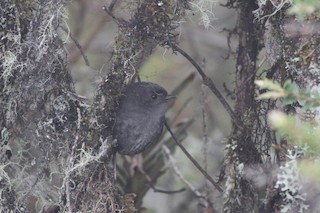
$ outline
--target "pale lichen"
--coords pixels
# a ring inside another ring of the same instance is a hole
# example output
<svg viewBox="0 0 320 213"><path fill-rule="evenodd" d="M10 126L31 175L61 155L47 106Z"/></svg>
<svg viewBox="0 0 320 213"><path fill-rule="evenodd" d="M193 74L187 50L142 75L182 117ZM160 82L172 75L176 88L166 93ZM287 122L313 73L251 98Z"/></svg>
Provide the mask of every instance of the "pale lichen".
<svg viewBox="0 0 320 213"><path fill-rule="evenodd" d="M279 189L282 197L282 201L281 212L285 213L287 212L291 212L294 210L298 210L299 213L307 212L305 211L308 210L309 206L306 202L306 195L303 191L302 177L299 172L298 165L298 160L303 156L304 152L298 149L293 150L288 150L287 158L288 158L284 165L280 167L280 170L277 176L277 181L275 187Z"/></svg>

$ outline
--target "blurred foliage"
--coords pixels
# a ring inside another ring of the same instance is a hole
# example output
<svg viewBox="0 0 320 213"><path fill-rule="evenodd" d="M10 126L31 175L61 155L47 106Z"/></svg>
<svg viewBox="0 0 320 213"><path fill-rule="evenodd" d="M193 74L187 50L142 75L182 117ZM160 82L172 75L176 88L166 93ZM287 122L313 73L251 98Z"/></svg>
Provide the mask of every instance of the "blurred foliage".
<svg viewBox="0 0 320 213"><path fill-rule="evenodd" d="M304 173L305 175L309 180L309 181L313 182L320 183L319 176L320 178L320 171L319 160L315 161L306 160L305 158L305 160L301 160L299 164L298 163L298 167L303 175Z"/></svg>
<svg viewBox="0 0 320 213"><path fill-rule="evenodd" d="M272 127L277 130L277 132L281 137L286 138L288 142L299 147L303 147L307 146L306 153L307 153L316 157L320 157L320 145L319 141L320 137L320 126L312 124L305 122L298 121L298 118L295 116L289 116L282 112L278 111L271 111L269 114L269 120Z"/></svg>
<svg viewBox="0 0 320 213"><path fill-rule="evenodd" d="M281 98L281 102L283 105L287 105L292 104L298 101L303 101L303 109L307 110L312 108L319 107L320 105L320 94L317 90L313 90L312 93L310 87L305 88L307 89L300 89L298 85L290 80L285 81L284 85L282 86L278 83L272 81L268 79L263 79L265 80L258 80L254 82L262 89L266 89L269 90L259 95L258 98L259 100L264 99L271 99L275 100Z"/></svg>
<svg viewBox="0 0 320 213"><path fill-rule="evenodd" d="M289 144L294 145L298 149L303 149L304 154L309 157L299 162L299 171L305 176L316 182L320 183L319 179L320 169L319 161L320 153L320 125L313 119L304 122L298 114L288 115L280 111L271 111L268 116L270 124L277 132L281 138L285 138ZM302 89L294 82L287 80L282 87L278 82L273 82L267 78L263 80L258 80L255 82L261 89L265 89L269 90L256 97L259 99L280 99L283 105L292 104L297 101L301 104L301 108L305 111L316 110L320 105L320 95L318 91L310 88Z"/></svg>
<svg viewBox="0 0 320 213"><path fill-rule="evenodd" d="M318 0L293 0L293 5L288 9L288 13L296 15L300 20L304 19L305 17L312 14L318 10L320 9L320 1Z"/></svg>

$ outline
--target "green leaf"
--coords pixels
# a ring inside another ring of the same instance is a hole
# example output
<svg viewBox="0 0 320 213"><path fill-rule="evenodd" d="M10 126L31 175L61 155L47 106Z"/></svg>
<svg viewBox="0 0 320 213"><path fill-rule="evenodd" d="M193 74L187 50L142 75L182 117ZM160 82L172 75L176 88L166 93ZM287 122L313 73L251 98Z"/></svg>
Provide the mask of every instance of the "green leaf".
<svg viewBox="0 0 320 213"><path fill-rule="evenodd" d="M320 95L318 91L317 90L312 93L312 94L315 99L320 99Z"/></svg>
<svg viewBox="0 0 320 213"><path fill-rule="evenodd" d="M312 105L312 103L308 101L304 104L303 105L302 109L304 110L308 110L313 108Z"/></svg>
<svg viewBox="0 0 320 213"><path fill-rule="evenodd" d="M283 87L288 93L292 93L298 95L300 90L299 86L294 82L290 81L292 80L287 80L284 85Z"/></svg>
<svg viewBox="0 0 320 213"><path fill-rule="evenodd" d="M307 86L306 89L301 92L301 94L307 97L310 97L311 95L311 90L310 86Z"/></svg>
<svg viewBox="0 0 320 213"><path fill-rule="evenodd" d="M291 87L292 83L291 79L287 79L289 80L286 80L283 86L284 89L287 90L288 90L289 87Z"/></svg>

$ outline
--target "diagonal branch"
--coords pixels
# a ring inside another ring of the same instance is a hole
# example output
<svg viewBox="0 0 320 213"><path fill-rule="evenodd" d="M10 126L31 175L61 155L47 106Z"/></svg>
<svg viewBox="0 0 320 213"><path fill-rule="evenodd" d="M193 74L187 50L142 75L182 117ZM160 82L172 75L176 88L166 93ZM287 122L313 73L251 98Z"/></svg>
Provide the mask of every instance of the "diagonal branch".
<svg viewBox="0 0 320 213"><path fill-rule="evenodd" d="M178 140L175 136L171 129L170 128L166 120L165 121L165 125L167 129L171 135L175 142L184 153L187 157L200 172L206 177L208 181L214 185L217 190L222 193L223 191L222 189L213 179L201 166L191 155Z"/></svg>
<svg viewBox="0 0 320 213"><path fill-rule="evenodd" d="M234 112L231 107L217 88L214 84L211 78L208 77L204 72L200 66L196 63L194 59L179 47L177 45L173 44L172 45L172 49L178 52L186 58L196 69L202 78L203 84L207 86L216 96L224 107L230 116L233 122L238 128L242 129L242 125L240 121Z"/></svg>
<svg viewBox="0 0 320 213"><path fill-rule="evenodd" d="M183 175L177 166L175 160L172 155L169 148L165 145L163 145L162 148L168 160L171 165L171 166L176 174L189 188L197 197L202 198L207 198L203 195L202 195L200 191L196 189L196 187L191 184Z"/></svg>

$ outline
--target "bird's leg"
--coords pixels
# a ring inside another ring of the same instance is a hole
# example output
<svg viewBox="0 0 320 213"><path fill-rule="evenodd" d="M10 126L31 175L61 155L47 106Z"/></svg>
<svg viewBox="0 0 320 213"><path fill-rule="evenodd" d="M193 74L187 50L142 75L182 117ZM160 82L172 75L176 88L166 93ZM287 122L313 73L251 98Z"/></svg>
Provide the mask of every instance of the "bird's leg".
<svg viewBox="0 0 320 213"><path fill-rule="evenodd" d="M132 174L133 176L134 172L138 172L144 176L145 176L148 181L148 182L152 180L151 179L146 173L143 168L143 159L142 154L137 154L132 157L132 162L130 168L131 176Z"/></svg>

